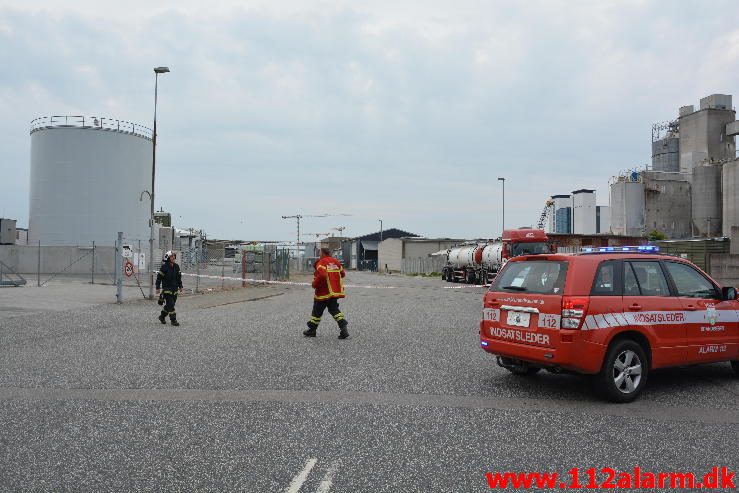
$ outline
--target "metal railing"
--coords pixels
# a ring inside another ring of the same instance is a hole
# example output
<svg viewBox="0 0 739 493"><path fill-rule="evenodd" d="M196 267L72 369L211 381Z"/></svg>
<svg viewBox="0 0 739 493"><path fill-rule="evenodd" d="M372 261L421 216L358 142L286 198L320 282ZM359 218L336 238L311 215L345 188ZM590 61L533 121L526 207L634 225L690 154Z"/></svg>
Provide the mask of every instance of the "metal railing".
<svg viewBox="0 0 739 493"><path fill-rule="evenodd" d="M69 128L98 129L125 133L145 138L151 140L153 133L149 127L135 123L114 119L94 116L72 115L55 115L36 118L30 122L30 134L43 129L60 128Z"/></svg>

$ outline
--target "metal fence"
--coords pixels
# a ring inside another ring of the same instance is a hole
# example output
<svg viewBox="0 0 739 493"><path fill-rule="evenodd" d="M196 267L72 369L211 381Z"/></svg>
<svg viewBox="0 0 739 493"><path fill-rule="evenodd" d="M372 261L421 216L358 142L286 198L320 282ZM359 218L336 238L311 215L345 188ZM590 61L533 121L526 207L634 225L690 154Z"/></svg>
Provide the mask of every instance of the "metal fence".
<svg viewBox="0 0 739 493"><path fill-rule="evenodd" d="M99 245L94 243L72 246L66 245L44 244L39 242L29 245L0 245L0 261L3 265L3 279L12 276L19 276L26 279L28 285L44 286L53 281L66 280L76 280L82 282L112 284L115 280L115 249L112 242L107 245Z"/></svg>
<svg viewBox="0 0 739 493"><path fill-rule="evenodd" d="M402 259L401 266L401 274L421 274L428 275L437 273L440 275L446 262L445 256L439 256L435 257L413 258Z"/></svg>
<svg viewBox="0 0 739 493"><path fill-rule="evenodd" d="M199 239L180 245L180 249L173 250L182 274L183 291L191 293L246 287L255 281L284 281L289 279L289 251L268 246L241 250L227 249L224 242ZM129 239L124 237L122 246L124 285L142 287L142 294L148 295L149 277L147 272L148 240ZM158 271L163 261L163 249L154 248L154 272Z"/></svg>
<svg viewBox="0 0 739 493"><path fill-rule="evenodd" d="M134 238L123 235L118 244L118 238L113 238L108 244L60 245L37 243L33 245L0 245L0 284L9 286L22 285L25 279L27 286L44 286L52 282L75 282L97 284L116 285L119 276L123 287L137 287L143 299L149 297L150 282L156 282L156 273L161 267L164 249L153 248L153 262L150 261L149 238ZM183 290L190 293L246 287L252 282L267 281L285 281L289 279L291 270L300 271L288 248L278 248L274 245L242 245L238 247L227 247L225 242L198 238L194 240L180 243L175 251L182 272ZM306 269L312 270L313 259L302 259L298 262L306 264Z"/></svg>

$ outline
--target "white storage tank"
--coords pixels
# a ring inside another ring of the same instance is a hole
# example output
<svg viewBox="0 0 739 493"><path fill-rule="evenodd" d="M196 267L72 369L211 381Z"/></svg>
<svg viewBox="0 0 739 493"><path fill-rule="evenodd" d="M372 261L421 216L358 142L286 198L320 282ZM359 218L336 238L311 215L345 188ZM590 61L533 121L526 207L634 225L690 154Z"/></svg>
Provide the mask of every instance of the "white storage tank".
<svg viewBox="0 0 739 493"><path fill-rule="evenodd" d="M619 235L638 236L645 232L645 185L639 173L635 172L626 175L620 175L610 186L610 228L613 233Z"/></svg>
<svg viewBox="0 0 739 493"><path fill-rule="evenodd" d="M723 224L723 236L730 238L732 226L739 226L739 158L723 164L722 174Z"/></svg>
<svg viewBox="0 0 739 493"><path fill-rule="evenodd" d="M75 116L56 116L36 119L31 124L31 164L29 230L29 244L60 245L113 244L118 231L123 231L127 239L149 240L150 198L143 192L151 189L152 155L152 131L146 127L137 124L104 118Z"/></svg>
<svg viewBox="0 0 739 493"><path fill-rule="evenodd" d="M713 164L702 164L694 167L692 178L692 212L694 231L697 236L704 237L714 237L721 236L722 232L722 166Z"/></svg>

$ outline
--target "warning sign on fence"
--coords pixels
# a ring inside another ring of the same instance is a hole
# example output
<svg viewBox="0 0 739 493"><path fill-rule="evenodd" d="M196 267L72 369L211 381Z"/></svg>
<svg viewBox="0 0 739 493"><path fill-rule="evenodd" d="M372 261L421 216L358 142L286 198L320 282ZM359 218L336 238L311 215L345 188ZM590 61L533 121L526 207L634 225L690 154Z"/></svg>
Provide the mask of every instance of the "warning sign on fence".
<svg viewBox="0 0 739 493"><path fill-rule="evenodd" d="M134 265L130 261L126 260L124 267L124 272L126 277L130 277L133 275L134 271Z"/></svg>

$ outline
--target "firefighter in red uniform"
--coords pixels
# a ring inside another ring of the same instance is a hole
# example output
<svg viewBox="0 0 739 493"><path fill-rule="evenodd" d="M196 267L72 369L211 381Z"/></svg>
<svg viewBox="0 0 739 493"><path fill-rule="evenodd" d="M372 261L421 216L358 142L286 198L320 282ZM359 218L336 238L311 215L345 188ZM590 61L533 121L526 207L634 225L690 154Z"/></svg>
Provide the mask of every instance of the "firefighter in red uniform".
<svg viewBox="0 0 739 493"><path fill-rule="evenodd" d="M339 339L345 339L349 337L349 333L347 329L348 323L344 315L339 308L338 300L345 297L343 279L345 275L345 270L339 261L331 256L329 248L321 248L320 258L315 265L314 279L312 285L315 290L314 301L311 319L307 324L308 328L302 334L308 337L315 337L317 329L323 313L326 307L340 328Z"/></svg>

